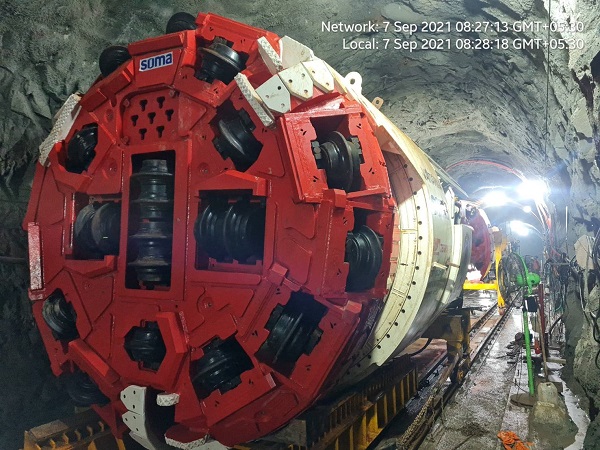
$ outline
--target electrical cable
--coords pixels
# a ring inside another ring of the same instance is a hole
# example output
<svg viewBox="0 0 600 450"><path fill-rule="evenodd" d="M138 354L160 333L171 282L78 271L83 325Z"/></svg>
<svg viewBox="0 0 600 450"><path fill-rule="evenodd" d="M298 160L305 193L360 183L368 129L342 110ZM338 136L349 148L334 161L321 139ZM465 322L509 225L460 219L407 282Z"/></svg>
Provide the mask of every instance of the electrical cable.
<svg viewBox="0 0 600 450"><path fill-rule="evenodd" d="M600 263L598 259L600 254L600 232L599 230L595 237L592 247L592 260L595 272L600 274ZM593 320L592 331L592 336L596 343L600 346L600 326L599 322L600 314L600 299L599 301L595 316L590 310L590 314ZM594 361L597 368L600 369L600 347L596 354ZM585 309L583 313L585 317L586 315Z"/></svg>
<svg viewBox="0 0 600 450"><path fill-rule="evenodd" d="M584 317L588 323L589 324L591 325L590 321L585 312L584 291L583 286L582 286L584 281L583 280L584 275L583 272L578 272L577 276L578 278L578 287L580 302L581 307ZM595 319L592 312L590 314L594 320Z"/></svg>
<svg viewBox="0 0 600 450"><path fill-rule="evenodd" d="M555 326L562 320L563 316L564 315L560 315L552 324L549 328L547 334L548 332L548 336L551 337L552 332Z"/></svg>
<svg viewBox="0 0 600 450"><path fill-rule="evenodd" d="M0 255L0 263L11 264L27 264L27 259L22 257L12 257L10 256Z"/></svg>
<svg viewBox="0 0 600 450"><path fill-rule="evenodd" d="M547 167L548 157L547 152L547 148L549 128L549 103L550 81L550 45L547 45L547 69L546 92L546 100L545 123L544 150L545 160L545 164ZM551 20L552 0L549 0L548 11L548 31L547 42L550 43L551 27Z"/></svg>
<svg viewBox="0 0 600 450"><path fill-rule="evenodd" d="M433 338L429 338L422 348L417 351L413 353L408 354L409 357L412 357L417 355L424 351L430 344L432 342Z"/></svg>
<svg viewBox="0 0 600 450"><path fill-rule="evenodd" d="M521 385L522 376L523 372L523 360L522 362L523 355L522 357L523 351L523 345L522 343L519 347L519 351L517 357L516 363L515 363L517 374L518 372L518 381L515 377L514 384L515 388L516 387L518 391L522 391L524 393L529 394L529 391L524 389Z"/></svg>

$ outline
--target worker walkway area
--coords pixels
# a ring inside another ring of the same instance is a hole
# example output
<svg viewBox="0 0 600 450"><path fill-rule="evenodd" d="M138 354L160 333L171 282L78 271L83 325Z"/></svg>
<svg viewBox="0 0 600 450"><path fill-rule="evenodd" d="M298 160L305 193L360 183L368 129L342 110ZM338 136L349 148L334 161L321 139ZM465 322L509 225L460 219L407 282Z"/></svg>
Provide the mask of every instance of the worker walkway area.
<svg viewBox="0 0 600 450"><path fill-rule="evenodd" d="M574 450L583 448L583 440L587 426L586 414L577 406L577 399L560 378L562 364L551 362L547 364L550 380L554 381L565 400L568 413L564 426L553 426L540 429L532 425L533 407L515 403L519 395L528 395L528 379L526 359L522 341L523 316L518 305L507 311L503 325L498 328L496 337L488 342L478 359L473 364L462 385L444 407L432 428L418 448L422 450L447 449L452 450L511 449L523 450L527 449L546 450L563 449ZM465 298L465 307L484 303L488 294L482 291L473 293ZM545 381L541 355L533 356L537 382ZM379 446L378 450L398 448L389 440ZM549 361L561 361L550 356ZM558 354L551 350L550 355Z"/></svg>
<svg viewBox="0 0 600 450"><path fill-rule="evenodd" d="M497 434L504 429L504 415L513 414L515 420L511 421L511 430L524 439L528 436L526 408L509 405L509 397L516 380L526 391L527 387L527 370L517 358L506 353L511 349L506 347L522 329L520 311L513 309L508 312L509 316L497 336L484 351L479 360L474 363L463 384L454 397L445 407L434 427L420 447L421 450L448 449L489 449L502 448ZM519 377L524 378L519 382Z"/></svg>
<svg viewBox="0 0 600 450"><path fill-rule="evenodd" d="M425 335L410 346L398 357L375 373L363 384L334 398L323 401L293 421L290 425L264 440L236 447L243 450L288 450L421 449L527 449L564 448L546 446L529 428L530 407L518 406L510 402L511 395L527 392L528 381L522 341L514 342L523 329L521 310L517 307L509 308L501 315L498 309L496 293L490 290L465 293L462 308L448 311ZM26 432L24 450L61 450L135 450L140 447L129 440L115 440L107 428L90 410L69 420L45 425ZM585 433L584 426L580 428L577 440L569 449L578 449ZM586 415L570 401L571 416ZM549 364L551 371L559 373L561 365ZM456 348L462 349L460 359L456 357ZM537 446L529 446L528 439L535 441ZM570 394L564 387L563 394Z"/></svg>

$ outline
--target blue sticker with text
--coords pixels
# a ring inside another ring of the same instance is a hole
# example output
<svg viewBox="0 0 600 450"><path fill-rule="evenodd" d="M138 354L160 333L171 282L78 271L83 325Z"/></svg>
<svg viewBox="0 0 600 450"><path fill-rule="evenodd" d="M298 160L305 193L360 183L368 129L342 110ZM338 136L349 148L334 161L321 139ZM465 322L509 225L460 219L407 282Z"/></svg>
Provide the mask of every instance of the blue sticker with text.
<svg viewBox="0 0 600 450"><path fill-rule="evenodd" d="M174 53L170 52L150 57L140 60L140 65L139 70L142 72L160 68L174 64L173 63L173 54Z"/></svg>

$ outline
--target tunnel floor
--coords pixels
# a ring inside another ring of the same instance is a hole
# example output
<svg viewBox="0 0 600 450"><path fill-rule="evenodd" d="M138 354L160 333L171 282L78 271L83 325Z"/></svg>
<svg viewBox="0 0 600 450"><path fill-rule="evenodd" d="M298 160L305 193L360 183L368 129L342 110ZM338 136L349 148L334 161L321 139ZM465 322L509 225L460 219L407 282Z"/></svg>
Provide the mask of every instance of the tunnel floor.
<svg viewBox="0 0 600 450"><path fill-rule="evenodd" d="M514 405L510 399L513 394L526 393L528 389L527 372L524 349L512 356L509 345L522 329L522 314L520 308L514 308L508 312L510 316L498 334L471 369L457 393L444 410L421 446L420 450L452 449L471 450L504 448L497 434L501 431L512 431L525 443L533 443L531 447L538 450L562 449L575 450L583 447L583 441L588 423L586 415L579 407L577 398L560 378L562 365L555 363L548 363L550 378L562 383L562 395L566 402L569 415L573 422L563 430L554 428L551 432L533 427L530 422L530 408ZM472 307L491 300L491 296L484 292L465 298L465 306ZM537 380L542 380L541 356L534 357L534 366Z"/></svg>

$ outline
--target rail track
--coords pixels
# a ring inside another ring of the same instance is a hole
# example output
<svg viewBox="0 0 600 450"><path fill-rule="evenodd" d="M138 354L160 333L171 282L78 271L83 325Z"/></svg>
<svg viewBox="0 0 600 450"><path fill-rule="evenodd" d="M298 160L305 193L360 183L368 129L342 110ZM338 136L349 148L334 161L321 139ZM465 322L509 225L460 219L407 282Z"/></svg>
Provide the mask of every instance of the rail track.
<svg viewBox="0 0 600 450"><path fill-rule="evenodd" d="M413 450L419 447L438 418L442 413L445 405L451 400L464 381L451 383L448 379L451 369L451 364L446 355L437 358L428 371L423 373L419 378L419 391L411 403L407 405L405 413L397 418L397 422L390 425L389 429L369 448L380 450L390 450L394 449L407 450ZM495 304L471 323L469 353L471 365L481 362L485 357L491 345L507 319L510 315L510 306L501 316Z"/></svg>

